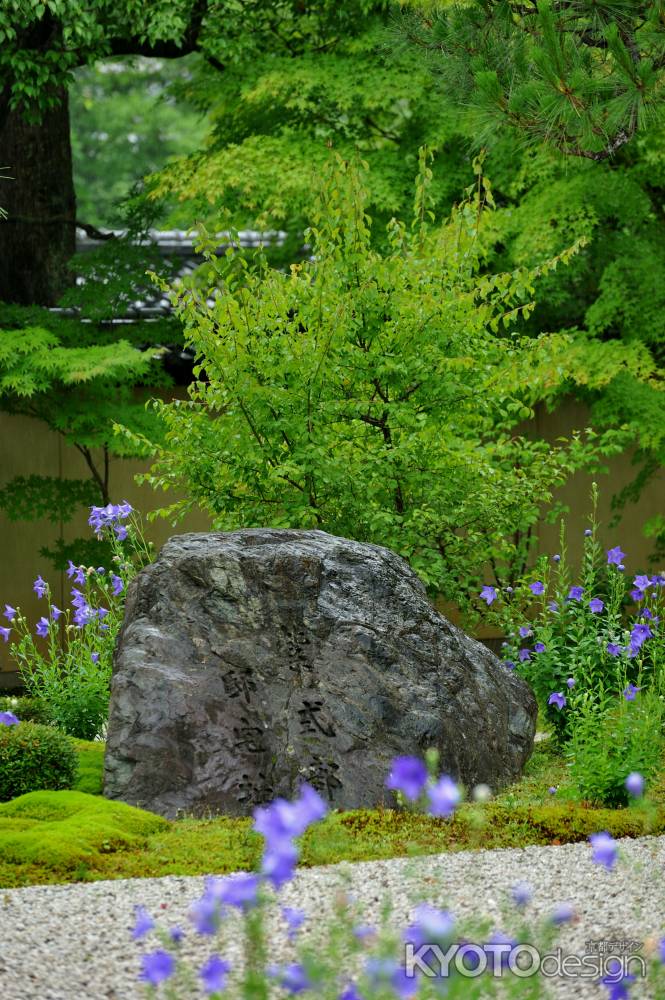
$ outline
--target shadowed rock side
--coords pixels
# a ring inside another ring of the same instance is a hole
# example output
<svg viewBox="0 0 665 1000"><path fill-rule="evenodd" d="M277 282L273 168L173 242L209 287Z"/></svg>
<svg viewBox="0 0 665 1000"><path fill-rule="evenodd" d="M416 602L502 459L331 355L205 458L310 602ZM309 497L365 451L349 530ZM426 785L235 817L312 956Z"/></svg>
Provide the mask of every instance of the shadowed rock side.
<svg viewBox="0 0 665 1000"><path fill-rule="evenodd" d="M186 534L169 539L155 562L140 573L129 587L124 622L115 656L105 767L104 795L174 818L176 813L245 815L277 795L291 797L304 780L314 785L334 807L349 808L394 803L383 783L395 754L421 755L433 745L440 751L441 768L469 786L483 781L495 789L518 777L532 750L537 707L530 689L482 645L448 622L430 605L421 582L404 561L389 550L328 535L324 532L256 529L228 533Z"/></svg>

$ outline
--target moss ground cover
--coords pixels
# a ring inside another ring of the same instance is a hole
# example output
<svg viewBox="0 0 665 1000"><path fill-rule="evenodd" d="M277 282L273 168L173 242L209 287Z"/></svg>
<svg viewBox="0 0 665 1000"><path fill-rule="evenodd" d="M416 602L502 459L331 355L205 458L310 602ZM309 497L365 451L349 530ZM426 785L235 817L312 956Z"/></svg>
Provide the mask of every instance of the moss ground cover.
<svg viewBox="0 0 665 1000"><path fill-rule="evenodd" d="M101 795L103 782L103 767L105 743L98 741L75 740L79 763L77 777L73 788L78 791L93 795Z"/></svg>
<svg viewBox="0 0 665 1000"><path fill-rule="evenodd" d="M100 797L104 744L77 741L80 767L75 791L34 792L0 806L0 887L134 877L217 874L254 868L260 857L264 841L251 828L252 820L223 817L204 819L187 818L170 823L155 815ZM336 811L308 830L302 841L302 865L368 860L469 849L485 849L582 841L597 830L606 830L616 837L665 833L665 773L643 809L593 809L567 798L568 776L565 764L546 741L536 747L523 779L489 802L463 804L451 820L389 809ZM547 789L557 787L554 796Z"/></svg>

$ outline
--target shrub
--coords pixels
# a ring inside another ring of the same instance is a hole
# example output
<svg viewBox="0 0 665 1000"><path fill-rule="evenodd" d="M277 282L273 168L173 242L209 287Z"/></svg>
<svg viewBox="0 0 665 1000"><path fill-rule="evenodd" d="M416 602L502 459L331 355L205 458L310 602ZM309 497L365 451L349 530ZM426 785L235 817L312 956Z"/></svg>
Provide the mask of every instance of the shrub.
<svg viewBox="0 0 665 1000"><path fill-rule="evenodd" d="M488 557L510 560L515 553L514 535L534 524L553 487L593 460L599 448L575 436L560 447L518 436L518 424L532 414L532 406L579 363L589 368L566 335L544 335L537 341L518 338L514 324L532 309L531 295L536 277L556 267L556 260L508 274L484 275L478 229L492 195L478 163L476 191L441 225L433 225L427 204L431 174L423 151L413 227L391 220L385 253L374 250L361 171L340 160L323 179L320 204L309 236L313 256L286 272L270 267L260 253L253 265L232 251L220 260L214 239L201 242L209 262L200 273L212 284L207 294L194 285L169 289L188 342L201 360L187 401L153 402L164 423L164 439L153 446L157 459L150 473L140 478L157 488L178 491L184 497L158 513L172 521L196 505L211 515L216 530L261 526L311 528L386 546L408 559L430 589L462 603Z"/></svg>
<svg viewBox="0 0 665 1000"><path fill-rule="evenodd" d="M20 720L26 722L35 722L41 724L48 724L51 720L51 716L45 702L41 699L28 696L19 696L15 697L10 697L0 698L0 711L10 711L17 715Z"/></svg>
<svg viewBox="0 0 665 1000"><path fill-rule="evenodd" d="M22 722L18 725L0 726L0 801L6 801L35 790L44 789L65 789L71 787L76 777L78 761L73 741L63 733L52 727L30 722Z"/></svg>
<svg viewBox="0 0 665 1000"><path fill-rule="evenodd" d="M648 785L656 775L662 762L663 748L663 703L655 692L647 692L628 702L622 695L606 705L588 699L576 707L568 750L572 777L582 798L613 807L625 806L632 799L624 784L629 773L638 772Z"/></svg>

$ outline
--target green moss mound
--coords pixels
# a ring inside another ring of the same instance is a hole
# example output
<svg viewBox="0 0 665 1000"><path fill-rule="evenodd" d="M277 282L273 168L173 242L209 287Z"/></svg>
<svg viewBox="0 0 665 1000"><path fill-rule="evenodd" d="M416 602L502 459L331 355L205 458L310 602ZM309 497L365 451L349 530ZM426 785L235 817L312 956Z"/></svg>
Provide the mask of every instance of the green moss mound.
<svg viewBox="0 0 665 1000"><path fill-rule="evenodd" d="M102 795L103 787L103 775L105 743L96 741L74 740L79 764L76 780L73 786L74 790L84 792L91 795Z"/></svg>
<svg viewBox="0 0 665 1000"><path fill-rule="evenodd" d="M94 864L98 856L128 849L146 848L148 836L170 825L163 818L121 803L75 791L37 791L19 797L0 806L0 857L5 864L36 866L70 874L82 865Z"/></svg>

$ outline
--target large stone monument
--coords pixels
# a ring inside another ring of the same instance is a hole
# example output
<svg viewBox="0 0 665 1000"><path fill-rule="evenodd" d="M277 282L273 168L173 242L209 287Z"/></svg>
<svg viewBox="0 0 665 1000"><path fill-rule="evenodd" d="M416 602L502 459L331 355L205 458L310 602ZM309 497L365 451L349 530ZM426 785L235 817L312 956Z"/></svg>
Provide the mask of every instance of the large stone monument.
<svg viewBox="0 0 665 1000"><path fill-rule="evenodd" d="M187 534L170 538L154 563L142 571L128 588L125 619L115 655L105 766L104 795L171 817L179 813L244 815L278 795L291 797L303 781L313 784L334 807L349 808L394 803L383 783L395 755L421 755L432 746L440 751L440 768L468 786L481 782L495 789L518 777L532 750L537 705L529 688L482 645L448 622L431 605L419 579L402 559L387 549L313 531L256 529L227 533Z"/></svg>

